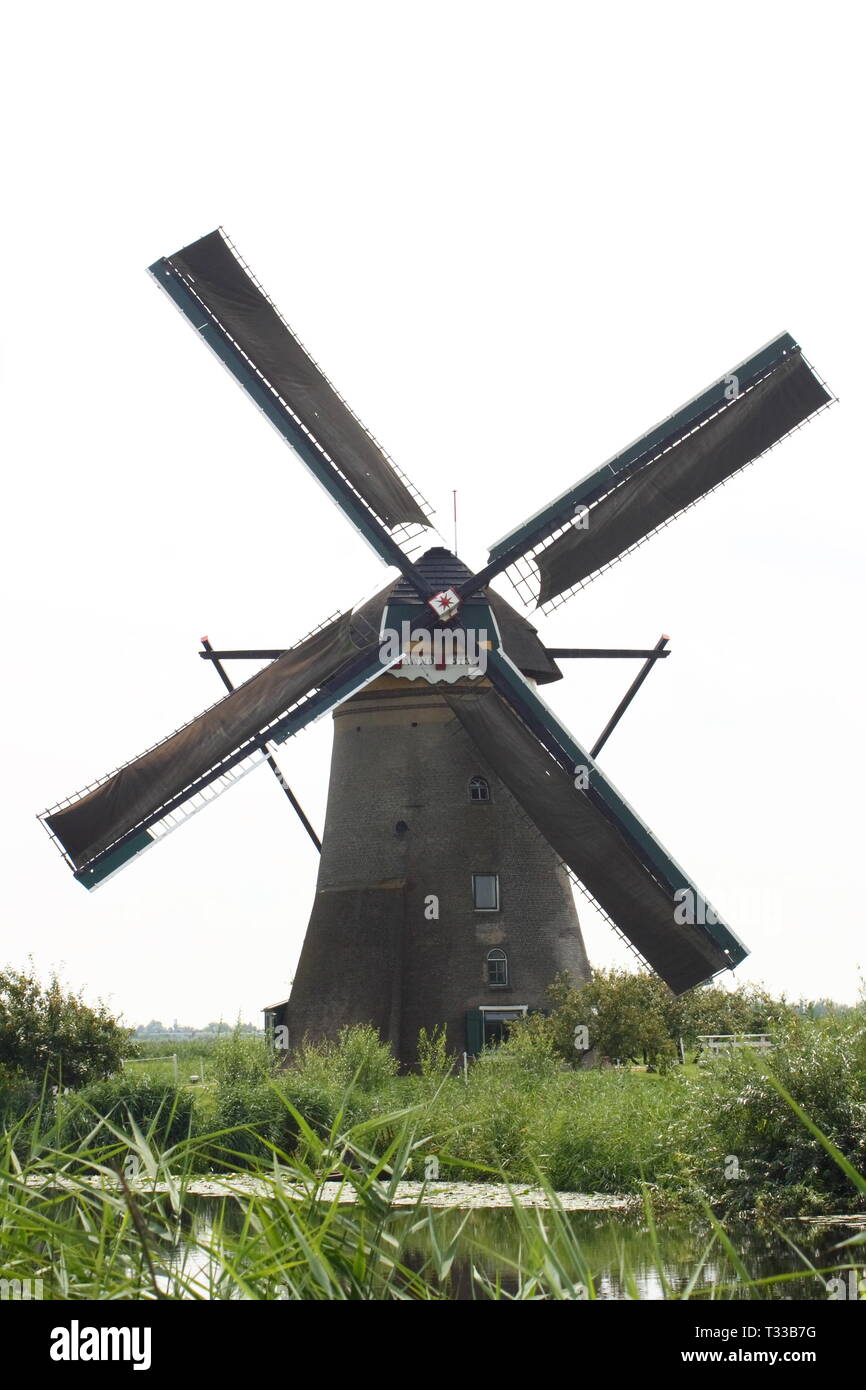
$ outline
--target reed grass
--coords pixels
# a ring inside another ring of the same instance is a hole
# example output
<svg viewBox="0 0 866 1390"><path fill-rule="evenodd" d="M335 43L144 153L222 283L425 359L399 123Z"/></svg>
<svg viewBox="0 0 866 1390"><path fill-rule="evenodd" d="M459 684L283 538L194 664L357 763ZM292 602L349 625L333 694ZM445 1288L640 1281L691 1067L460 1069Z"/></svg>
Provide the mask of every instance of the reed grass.
<svg viewBox="0 0 866 1390"><path fill-rule="evenodd" d="M291 1152L263 1140L264 1153L253 1162L256 1190L242 1185L204 1221L200 1203L190 1191L207 1157L218 1151L226 1162L250 1158L243 1126L166 1140L165 1118L159 1111L143 1127L132 1112L93 1115L90 1129L70 1140L63 1108L44 1103L5 1132L0 1149L0 1272L5 1279L40 1279L47 1299L441 1300L459 1296L490 1300L592 1300L599 1295L598 1279L573 1224L548 1179L537 1168L534 1177L547 1193L547 1209L528 1210L512 1190L513 1237L508 1251L493 1249L474 1233L467 1213L433 1211L425 1202L423 1189L409 1209L393 1205L398 1183L414 1173L431 1144L430 1117L447 1079L432 1079L433 1093L408 1106L359 1121L347 1120L352 1087L327 1128L313 1126L274 1080L269 1083L296 1140ZM839 1260L818 1268L790 1241L802 1270L758 1277L708 1202L704 1201L706 1242L686 1282L672 1283L668 1275L657 1201L645 1184L643 1217L663 1298L774 1298L793 1279L808 1279L818 1298L827 1296L827 1280L858 1266L854 1240L839 1244ZM859 1196L866 1185L857 1171L789 1097L783 1096L792 1121L818 1141ZM622 1255L618 1273L627 1298L641 1296L637 1272ZM731 1279L707 1278L708 1261L721 1253ZM454 1160L463 1175L491 1176L489 1169ZM337 1195L324 1185L336 1170L341 1174ZM449 1137L459 1143L459 1124Z"/></svg>

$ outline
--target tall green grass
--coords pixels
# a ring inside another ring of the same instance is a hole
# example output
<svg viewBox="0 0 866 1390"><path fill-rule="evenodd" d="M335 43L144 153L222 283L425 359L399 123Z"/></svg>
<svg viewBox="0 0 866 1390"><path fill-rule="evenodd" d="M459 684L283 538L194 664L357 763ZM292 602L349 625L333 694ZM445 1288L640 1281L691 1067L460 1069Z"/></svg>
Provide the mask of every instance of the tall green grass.
<svg viewBox="0 0 866 1390"><path fill-rule="evenodd" d="M555 1189L636 1194L647 1182L670 1200L708 1200L717 1211L802 1214L863 1206L863 1197L809 1127L792 1122L792 1103L806 1113L852 1169L861 1173L866 1155L866 1027L860 1015L849 1020L796 1021L779 1037L773 1056L762 1060L745 1051L653 1078L625 1069L590 1071L565 1069L544 1040L524 1033L475 1061L464 1079L437 1039L426 1039L419 1074L400 1076L391 1052L370 1028L349 1029L335 1042L306 1048L287 1066L259 1040L237 1034L212 1046L208 1084L194 1087L133 1070L69 1096L42 1098L41 1125L56 1125L56 1146L101 1144L110 1125L125 1129L130 1116L159 1152L193 1139L200 1171L259 1169L275 1150L306 1160L310 1131L317 1136L371 1122L368 1145L380 1157L400 1133L394 1116L410 1109L418 1116L419 1145L410 1158L410 1176L423 1178L427 1159L436 1158L442 1178L503 1172L512 1182L533 1183L540 1173ZM16 1101L19 1111L33 1104L33 1089ZM23 1132L18 1147L31 1141Z"/></svg>
<svg viewBox="0 0 866 1390"><path fill-rule="evenodd" d="M239 1135L230 1131L190 1137L168 1144L156 1118L144 1131L129 1112L124 1125L104 1118L87 1138L61 1147L59 1122L38 1111L6 1132L0 1151L0 1241L4 1279L40 1279L49 1299L137 1299L442 1300L456 1295L497 1300L580 1300L598 1297L600 1269L589 1260L574 1224L548 1186L548 1211L527 1210L513 1197L513 1233L507 1249L493 1249L473 1232L468 1213L436 1212L425 1205L423 1190L409 1210L393 1205L397 1187L429 1145L424 1104L346 1126L342 1110L327 1131L317 1131L282 1097L300 1143L291 1155L273 1146L254 1170L255 1188L238 1186L236 1198L223 1200L207 1222L190 1190L204 1151L218 1145L230 1154ZM651 1263L664 1298L778 1297L791 1279L809 1279L815 1297L827 1297L827 1279L856 1267L856 1251L841 1250L838 1260L816 1269L804 1252L801 1271L755 1276L720 1220L707 1208L705 1245L687 1278L672 1282L653 1198L644 1190L644 1218L650 1239ZM616 1248L604 1263L615 1267L626 1297L638 1297L644 1276ZM723 1253L729 1281L708 1277L710 1257ZM857 1187L862 1183L825 1138L831 1158ZM337 1197L323 1185L336 1167L342 1174ZM792 1109L792 1122L811 1127Z"/></svg>

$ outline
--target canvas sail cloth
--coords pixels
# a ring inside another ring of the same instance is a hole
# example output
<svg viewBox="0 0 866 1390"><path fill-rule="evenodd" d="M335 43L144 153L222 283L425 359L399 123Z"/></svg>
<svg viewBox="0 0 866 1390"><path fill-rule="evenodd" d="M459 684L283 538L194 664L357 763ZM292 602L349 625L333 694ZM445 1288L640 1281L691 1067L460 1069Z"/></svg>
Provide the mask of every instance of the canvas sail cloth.
<svg viewBox="0 0 866 1390"><path fill-rule="evenodd" d="M383 613L395 585L389 584L353 611L343 615L273 661L222 700L75 801L46 815L44 820L78 870L156 813L283 715L307 694L366 664L378 652ZM498 595L488 596L502 630L505 647L512 660L540 681L559 678L559 672L547 656L535 630Z"/></svg>
<svg viewBox="0 0 866 1390"><path fill-rule="evenodd" d="M388 528L404 523L432 524L393 467L388 457L338 394L234 254L220 232L216 230L167 259L268 384Z"/></svg>
<svg viewBox="0 0 866 1390"><path fill-rule="evenodd" d="M45 817L46 824L62 845L78 870L194 783L289 710L305 695L366 659L378 647L378 632L353 614L345 614L285 653L198 717L70 805ZM367 640L373 630L374 641Z"/></svg>
<svg viewBox="0 0 866 1390"><path fill-rule="evenodd" d="M548 755L529 730L492 689L446 693L444 697L484 759L547 840L614 923L676 994L703 982L731 965L721 948L703 928L676 923L674 895L649 872L630 843L583 790L578 790L563 769Z"/></svg>
<svg viewBox="0 0 866 1390"><path fill-rule="evenodd" d="M570 528L534 558L540 573L539 606L590 576L771 447L832 399L797 350L784 360L772 373L701 426L617 486L588 510L585 529Z"/></svg>

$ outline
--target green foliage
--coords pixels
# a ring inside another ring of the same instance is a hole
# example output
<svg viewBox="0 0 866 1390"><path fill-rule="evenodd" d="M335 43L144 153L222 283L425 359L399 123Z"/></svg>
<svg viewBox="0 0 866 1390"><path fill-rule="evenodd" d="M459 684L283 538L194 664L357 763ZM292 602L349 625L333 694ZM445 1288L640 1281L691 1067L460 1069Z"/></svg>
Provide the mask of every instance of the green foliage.
<svg viewBox="0 0 866 1390"><path fill-rule="evenodd" d="M655 975L612 969L598 971L590 981L580 986L573 985L567 975L558 977L548 992L554 1008L548 1024L557 1054L572 1065L579 1063L581 1055L575 1045L576 1029L587 1029L589 1047L598 1060L642 1061L664 1072L676 1058L676 1052L667 1011L672 993Z"/></svg>
<svg viewBox="0 0 866 1390"><path fill-rule="evenodd" d="M506 1042L491 1053L487 1053L485 1057L496 1056L506 1066L539 1076L548 1076L561 1068L561 1056L556 1045L556 1039L548 1018L538 1012L528 1015L511 1026Z"/></svg>
<svg viewBox="0 0 866 1390"><path fill-rule="evenodd" d="M211 1048L209 1059L209 1076L221 1085L244 1084L253 1086L261 1082L275 1070L275 1060L265 1039L252 1036L237 1029L231 1034L216 1041Z"/></svg>
<svg viewBox="0 0 866 1390"><path fill-rule="evenodd" d="M278 1082L260 1079L253 1083L231 1079L219 1084L211 1119L218 1136L209 1143L205 1151L210 1164L219 1169L235 1170L266 1162L273 1147L288 1153L295 1150L298 1131L293 1115L286 1105L285 1090ZM303 1107L310 1117L327 1120L327 1113L323 1110L317 1114L315 1104Z"/></svg>
<svg viewBox="0 0 866 1390"><path fill-rule="evenodd" d="M341 1029L338 1041L332 1047L331 1052L335 1065L335 1074L346 1084L369 1093L375 1093L387 1089L400 1069L389 1044L382 1042L376 1029L367 1024Z"/></svg>
<svg viewBox="0 0 866 1390"><path fill-rule="evenodd" d="M537 1182L541 1173L555 1186L567 1190L620 1192L637 1191L642 1178L671 1172L674 1150L666 1132L676 1113L678 1086L673 1080L655 1086L642 1075L623 1071L574 1071L563 1066L546 1020L536 1015L512 1031L502 1046L485 1051L470 1068L466 1081L460 1074L444 1078L433 1093L422 1091L422 1123L429 1137L425 1153L438 1155L441 1177L460 1178L466 1164L505 1173L514 1181ZM423 1176L423 1161L416 1161L416 1176Z"/></svg>
<svg viewBox="0 0 866 1390"><path fill-rule="evenodd" d="M417 1047L418 1066L421 1075L425 1080L438 1081L451 1073L455 1061L447 1049L447 1031L444 1025L434 1026L429 1035L425 1027L420 1029Z"/></svg>
<svg viewBox="0 0 866 1390"><path fill-rule="evenodd" d="M383 1109L395 1093L399 1066L389 1044L382 1042L377 1031L368 1024L342 1029L337 1040L305 1045L286 1071L285 1079L288 1089L296 1088L299 1094L321 1095L329 1098L329 1115L332 1120L339 1108L345 1107L348 1114L367 1114L372 1109Z"/></svg>
<svg viewBox="0 0 866 1390"><path fill-rule="evenodd" d="M236 1129L231 1138L210 1151L211 1160L219 1166L236 1167L264 1157L272 1145L286 1152L295 1152L299 1137L295 1111L319 1134L328 1131L338 1117L359 1120L385 1108L390 1097L396 1098L398 1064L389 1045L382 1042L376 1030L366 1024L342 1029L338 1040L316 1044L305 1043L286 1068L278 1070L279 1056L270 1052L263 1040L235 1036L216 1046L211 1070L217 1082L212 1120L218 1129Z"/></svg>
<svg viewBox="0 0 866 1390"><path fill-rule="evenodd" d="M695 1046L700 1034L771 1033L787 1024L794 1016L794 1012L784 999L776 999L759 986L745 985L730 991L709 984L677 997L671 996L667 1015L672 1036L682 1037L687 1048Z"/></svg>
<svg viewBox="0 0 866 1390"><path fill-rule="evenodd" d="M128 1055L152 1058L169 1058L176 1055L180 1066L185 1066L196 1059L212 1057L214 1050L227 1038L225 1033L219 1036L202 1034L192 1039L153 1039L142 1035L140 1031L132 1040L132 1046Z"/></svg>
<svg viewBox="0 0 866 1390"><path fill-rule="evenodd" d="M108 1076L118 1069L121 1057L130 1052L130 1030L121 1027L102 1003L95 1007L85 1004L80 995L65 991L56 975L52 975L47 986L43 986L32 969L27 974L10 969L0 971L0 1063L8 1073L14 1072L41 1087L45 1080L50 1085L76 1089L94 1080Z"/></svg>
<svg viewBox="0 0 866 1390"><path fill-rule="evenodd" d="M118 1076L89 1085L58 1107L58 1131L60 1144L72 1145L88 1143L111 1144L113 1139L111 1126L127 1130L134 1122L156 1148L163 1149L188 1138L194 1129L194 1093L166 1081L123 1073Z"/></svg>
<svg viewBox="0 0 866 1390"><path fill-rule="evenodd" d="M39 1087L34 1079L26 1076L20 1069L0 1063L0 1121L11 1122L16 1118L22 1116L36 1104L39 1098Z"/></svg>
<svg viewBox="0 0 866 1390"><path fill-rule="evenodd" d="M366 1255L351 1247L372 1281L355 1283L338 1259L329 1297L360 1296L359 1288L391 1290L386 1270L402 1265L400 1231L391 1222L386 1194L400 1175L423 1178L427 1156L439 1158L439 1178L500 1180L588 1192L639 1193L647 1182L668 1202L691 1196L732 1213L837 1210L864 1201L866 1144L866 1020L857 1013L847 1018L791 1019L770 1059L743 1050L705 1063L692 1078L677 1067L669 1076L619 1069L575 1070L563 1064L547 1018L530 1019L463 1073L438 1074L442 1056L438 1037L424 1055L435 1064L425 1075L399 1077L390 1051L371 1029L349 1030L338 1044L306 1047L290 1068L271 1074L269 1054L240 1036L224 1040L218 1079L209 1091L192 1091L139 1075L122 1075L44 1103L27 1130L22 1121L10 1128L3 1142L30 1171L46 1174L59 1165L73 1184L94 1164L125 1171L130 1155L141 1157L149 1181L165 1174L169 1207L181 1172L248 1169L268 1187L268 1206L246 1205L242 1246L216 1224L213 1233L223 1291L249 1256L265 1290L266 1253L294 1291L319 1278L299 1251L290 1215L311 1222L302 1232L325 1262L359 1232L337 1207L320 1209L309 1195L334 1169L359 1190ZM68 1232L57 1237L69 1278L88 1287L83 1234L64 1247ZM115 1197L112 1219L129 1234L128 1269L135 1269L136 1224L124 1196ZM16 1220L45 1221L45 1210L13 1182ZM437 1271L454 1235L450 1227L430 1227L429 1252ZM539 1288L534 1239L527 1227L524 1250L532 1268L518 1271L519 1288ZM160 1242L174 1227L148 1197L146 1225ZM112 1241L108 1197L83 1202L92 1233L98 1231L99 1202ZM302 1183L305 1205L285 1196L284 1183ZM296 1253L293 1273L271 1235ZM19 1085L21 1075L0 1073L0 1085ZM726 1176L732 1155L740 1165L737 1178ZM543 1279L554 1278L553 1255ZM565 1229L556 1238L571 1250ZM576 1269L573 1250L563 1267ZM555 1234L557 1218L543 1228Z"/></svg>
<svg viewBox="0 0 866 1390"><path fill-rule="evenodd" d="M692 1049L702 1034L759 1033L783 1026L794 1014L784 1000L776 1000L760 987L748 986L732 991L706 985L677 997L659 977L643 972L613 969L596 971L591 981L575 986L566 974L559 976L547 992L554 1010L545 1019L529 1018L512 1025L512 1034L530 1028L549 1034L558 1055L572 1066L580 1064L581 1054L575 1045L575 1029L586 1029L593 1059L648 1064L654 1071L665 1072L676 1062L679 1040Z"/></svg>
<svg viewBox="0 0 866 1390"><path fill-rule="evenodd" d="M736 1210L756 1208L814 1211L854 1196L844 1170L810 1129L794 1120L785 1093L807 1114L852 1167L862 1173L866 1167L866 1020L854 1013L818 1022L796 1016L778 1033L774 1050L767 1058L743 1049L710 1061L686 1088L687 1103L673 1125L684 1170L724 1207Z"/></svg>
<svg viewBox="0 0 866 1390"><path fill-rule="evenodd" d="M574 1015L529 1016L499 1048L488 1050L470 1067L467 1080L452 1068L439 1033L421 1040L421 1076L399 1076L391 1051L369 1027L345 1031L339 1042L306 1046L285 1070L267 1076L267 1054L245 1039L227 1040L208 1120L214 1129L236 1131L209 1151L209 1160L222 1168L257 1165L275 1148L302 1156L307 1146L295 1114L320 1137L336 1125L378 1124L381 1115L417 1106L425 1141L413 1163L416 1178L424 1175L424 1156L437 1155L441 1177L461 1177L465 1165L506 1173L513 1181L536 1182L541 1173L558 1189L635 1193L646 1180L675 1195L700 1185L716 1201L732 1201L736 1211L787 1198L811 1208L837 1201L846 1179L808 1129L792 1124L790 1108L768 1080L755 1073L752 1053L737 1052L698 1069L695 1079L678 1067L657 1075L626 1069L575 1069L562 1061L560 1037L572 1038ZM829 1018L813 1024L794 1016L783 1032L772 1061L779 1078L808 1113L813 1113L843 1153L862 1165L866 1064L860 1030ZM724 1179L725 1157L737 1154L746 1179L735 1187ZM369 1143L374 1152L391 1142L395 1132L384 1122Z"/></svg>
<svg viewBox="0 0 866 1390"><path fill-rule="evenodd" d="M334 1301L441 1300L449 1297L529 1300L594 1299L598 1275L608 1269L631 1298L642 1298L648 1271L665 1299L692 1295L754 1297L781 1296L787 1274L757 1280L746 1268L748 1241L735 1245L717 1218L708 1215L709 1244L690 1271L673 1266L657 1236L654 1201L644 1191L644 1227L650 1236L648 1253L633 1263L612 1219L607 1253L590 1258L575 1224L546 1185L546 1211L527 1210L514 1193L508 1248L492 1252L483 1227L480 1234L467 1213L435 1211L425 1206L423 1194L410 1206L395 1207L396 1186L427 1146L423 1115L388 1114L357 1127L334 1126L319 1136L296 1112L292 1118L304 1142L304 1157L271 1150L246 1187L234 1185L234 1198L215 1201L201 1221L201 1200L190 1193L190 1181L200 1165L203 1148L221 1137L213 1134L179 1142L166 1151L134 1124L115 1136L117 1151L135 1157L140 1177L110 1178L102 1149L85 1140L57 1150L55 1134L45 1145L30 1142L31 1157L21 1164L20 1130L0 1135L0 1230L3 1234L4 1279L41 1280L46 1300L147 1301L162 1299ZM803 1253L802 1279L818 1298L826 1297L825 1277L851 1268L848 1250L817 1270ZM337 1160L342 1168L346 1202L326 1201L322 1185ZM562 1075L561 1082L621 1084L625 1074ZM726 1266L715 1257L710 1277L704 1266L713 1243L727 1251ZM659 1095L667 1084L641 1086L645 1095ZM496 1074L495 1061L476 1070L483 1078ZM716 1282L725 1269L732 1271L729 1286ZM802 1118L789 1108L790 1123L804 1125Z"/></svg>

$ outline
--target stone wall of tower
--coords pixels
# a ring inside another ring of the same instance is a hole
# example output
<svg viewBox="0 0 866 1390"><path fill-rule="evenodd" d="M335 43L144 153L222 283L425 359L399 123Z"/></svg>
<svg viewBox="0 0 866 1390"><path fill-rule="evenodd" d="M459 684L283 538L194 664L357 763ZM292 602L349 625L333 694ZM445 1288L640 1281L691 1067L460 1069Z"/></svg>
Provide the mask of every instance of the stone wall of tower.
<svg viewBox="0 0 866 1390"><path fill-rule="evenodd" d="M374 1022L405 1063L414 1059L418 1029L446 1022L450 1049L458 1053L466 1047L466 1012L479 1006L544 1008L546 988L559 970L568 969L576 979L588 978L589 970L569 880L555 855L489 768L485 767L433 683L384 676L335 711L330 787L316 896L285 1019L292 1047L304 1036L333 1036L343 1023ZM472 892L472 873L498 873L501 907L496 913L475 910ZM487 983L486 955L495 946L508 956L509 984L505 989ZM469 781L476 774L488 779L491 800L470 801ZM424 910L431 895L438 899L438 920L431 920Z"/></svg>

